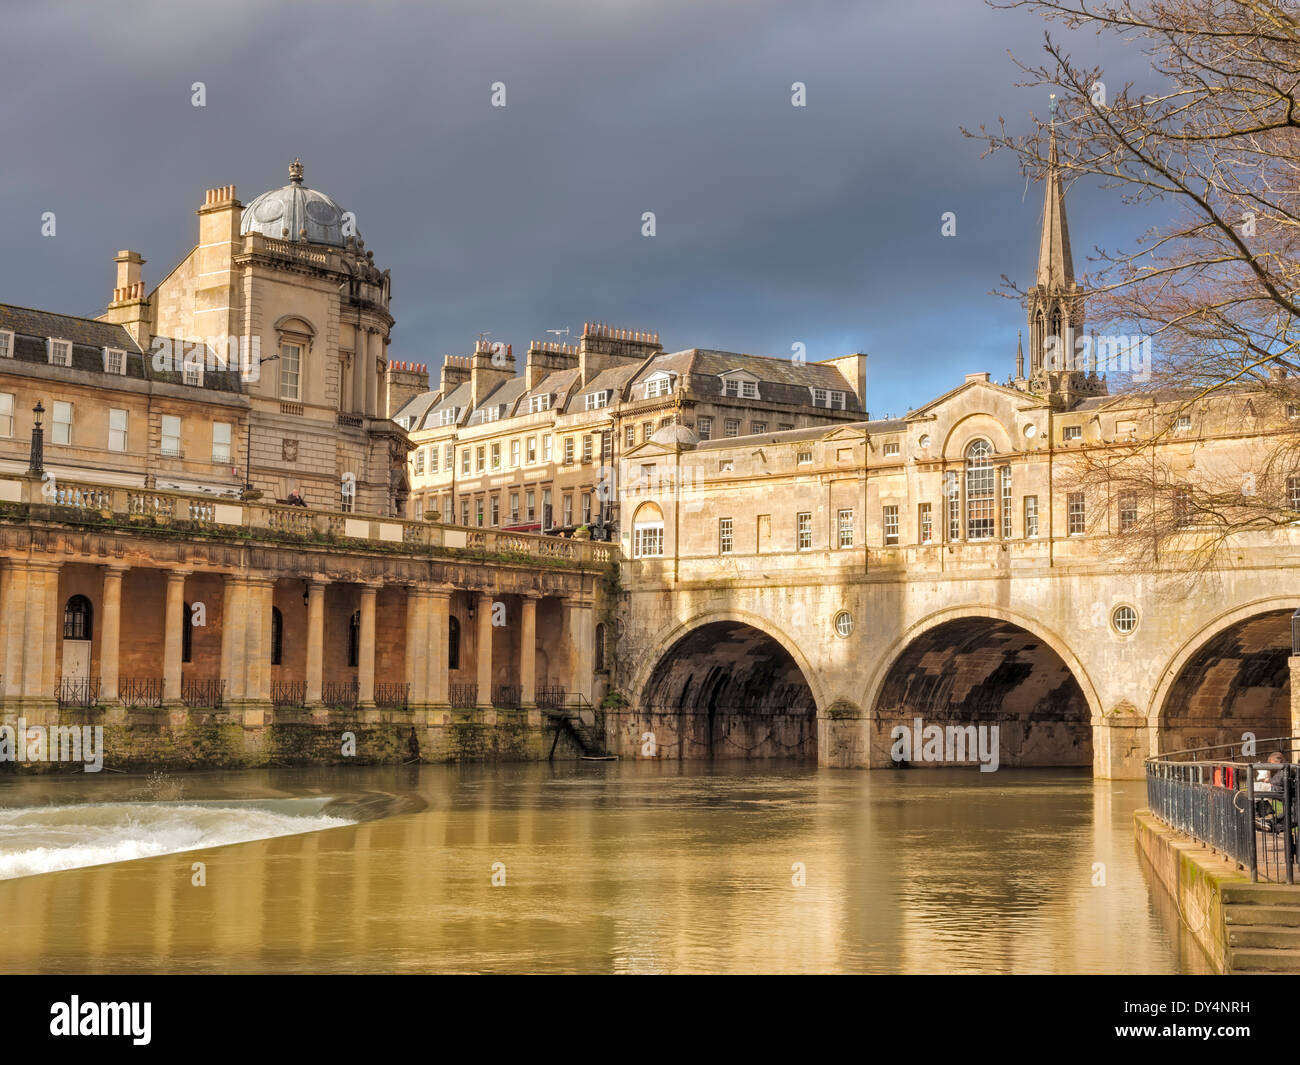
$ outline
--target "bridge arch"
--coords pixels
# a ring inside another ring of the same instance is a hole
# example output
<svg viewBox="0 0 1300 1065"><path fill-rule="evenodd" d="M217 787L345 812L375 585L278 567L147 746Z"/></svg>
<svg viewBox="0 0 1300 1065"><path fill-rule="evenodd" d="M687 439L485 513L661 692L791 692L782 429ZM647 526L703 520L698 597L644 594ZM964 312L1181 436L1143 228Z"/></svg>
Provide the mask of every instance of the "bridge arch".
<svg viewBox="0 0 1300 1065"><path fill-rule="evenodd" d="M1297 607L1297 596L1260 598L1221 613L1180 646L1164 669L1152 695L1147 714L1148 728L1155 739L1154 752L1239 742L1247 730L1260 738L1291 734L1290 686L1291 616Z"/></svg>
<svg viewBox="0 0 1300 1065"><path fill-rule="evenodd" d="M816 757L817 750L817 715L821 700L817 675L796 643L770 621L744 611L732 610L700 613L665 630L651 644L664 650L642 666L632 684L635 700L626 728L633 743L646 732L653 733L660 757L673 759L710 758Z"/></svg>
<svg viewBox="0 0 1300 1065"><path fill-rule="evenodd" d="M893 736L898 725L912 730L916 717L926 726L965 728L998 726L999 766L1093 766L1093 724L1101 719L1098 695L1081 662L1061 637L1030 618L999 607L973 605L936 611L909 628L888 650L868 682L866 698L869 760L876 767L894 762ZM934 761L913 750L909 763L922 765ZM974 755L957 761L974 762Z"/></svg>

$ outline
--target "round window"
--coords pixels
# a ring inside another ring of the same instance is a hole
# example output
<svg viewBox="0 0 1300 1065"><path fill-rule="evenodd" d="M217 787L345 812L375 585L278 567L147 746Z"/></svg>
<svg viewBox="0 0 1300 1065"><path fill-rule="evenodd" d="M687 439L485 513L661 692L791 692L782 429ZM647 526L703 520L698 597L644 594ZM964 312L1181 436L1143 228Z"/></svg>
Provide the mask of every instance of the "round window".
<svg viewBox="0 0 1300 1065"><path fill-rule="evenodd" d="M1037 428L1035 424L1031 423L1024 426L1023 433L1026 439L1030 439L1034 438L1037 432Z"/></svg>
<svg viewBox="0 0 1300 1065"><path fill-rule="evenodd" d="M918 442L920 447L924 449L929 448L931 442L929 435L922 435Z"/></svg>
<svg viewBox="0 0 1300 1065"><path fill-rule="evenodd" d="M1128 605L1121 605L1112 612L1112 623L1115 630L1122 635L1131 634L1136 628L1138 619L1135 609Z"/></svg>
<svg viewBox="0 0 1300 1065"><path fill-rule="evenodd" d="M852 632L853 626L853 619L850 613L846 611L841 611L835 616L834 623L835 630L840 637L847 637Z"/></svg>

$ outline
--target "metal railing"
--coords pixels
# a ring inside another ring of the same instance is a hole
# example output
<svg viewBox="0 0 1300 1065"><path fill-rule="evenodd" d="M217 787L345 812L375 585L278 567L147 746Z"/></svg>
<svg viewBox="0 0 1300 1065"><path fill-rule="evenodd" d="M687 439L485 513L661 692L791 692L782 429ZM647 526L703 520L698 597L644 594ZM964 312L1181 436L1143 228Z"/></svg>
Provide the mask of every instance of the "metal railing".
<svg viewBox="0 0 1300 1065"><path fill-rule="evenodd" d="M518 685L499 685L494 687L492 694L492 705L497 708L518 709L522 701L522 687Z"/></svg>
<svg viewBox="0 0 1300 1065"><path fill-rule="evenodd" d="M221 709L226 681L218 679L208 679L206 680L183 680L181 687L181 701L186 707Z"/></svg>
<svg viewBox="0 0 1300 1065"><path fill-rule="evenodd" d="M448 698L451 706L457 708L474 708L477 704L477 684L456 683L448 685Z"/></svg>
<svg viewBox="0 0 1300 1065"><path fill-rule="evenodd" d="M299 707L305 705L306 687L305 681L272 681L271 692L271 700L274 707Z"/></svg>
<svg viewBox="0 0 1300 1065"><path fill-rule="evenodd" d="M536 694L536 705L542 709L563 709L566 704L567 693L564 687L538 687Z"/></svg>
<svg viewBox="0 0 1300 1065"><path fill-rule="evenodd" d="M1193 838L1249 870L1253 880L1296 883L1297 838L1300 833L1300 766L1289 760L1300 741L1290 736L1255 741L1243 755L1242 742L1175 752L1146 760L1148 804L1153 814L1174 829Z"/></svg>
<svg viewBox="0 0 1300 1065"><path fill-rule="evenodd" d="M395 682L381 682L375 684L374 699L377 708L404 709L408 708L410 684Z"/></svg>
<svg viewBox="0 0 1300 1065"><path fill-rule="evenodd" d="M129 707L161 707L163 703L163 681L161 677L128 677L119 679L119 700L122 705Z"/></svg>
<svg viewBox="0 0 1300 1065"><path fill-rule="evenodd" d="M325 682L322 687L322 701L325 706L342 709L353 709L357 706L359 699L359 689L356 681L343 681L341 682Z"/></svg>
<svg viewBox="0 0 1300 1065"><path fill-rule="evenodd" d="M92 677L85 678L61 678L57 687L56 698L58 707L92 707L97 705L100 688L100 677Z"/></svg>

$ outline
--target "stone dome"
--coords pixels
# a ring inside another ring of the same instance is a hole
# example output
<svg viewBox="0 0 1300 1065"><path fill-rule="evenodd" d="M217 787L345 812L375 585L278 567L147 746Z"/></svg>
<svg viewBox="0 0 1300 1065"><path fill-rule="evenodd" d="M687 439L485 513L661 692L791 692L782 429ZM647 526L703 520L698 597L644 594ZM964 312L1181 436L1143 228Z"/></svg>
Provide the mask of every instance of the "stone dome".
<svg viewBox="0 0 1300 1065"><path fill-rule="evenodd" d="M284 187L266 192L253 199L241 212L240 234L257 233L273 238L294 241L305 240L312 243L343 247L346 241L343 232L343 209L327 195L303 185L303 166L296 158L290 166L290 183Z"/></svg>
<svg viewBox="0 0 1300 1065"><path fill-rule="evenodd" d="M701 438L686 426L674 423L657 430L651 437L652 442L671 447L682 448L692 448L699 444Z"/></svg>

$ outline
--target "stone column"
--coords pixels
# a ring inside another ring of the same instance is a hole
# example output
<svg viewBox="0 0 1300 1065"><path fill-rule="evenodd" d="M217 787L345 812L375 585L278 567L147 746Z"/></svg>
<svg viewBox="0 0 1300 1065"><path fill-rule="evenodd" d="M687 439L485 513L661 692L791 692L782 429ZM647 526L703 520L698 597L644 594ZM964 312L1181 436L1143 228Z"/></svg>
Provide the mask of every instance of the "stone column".
<svg viewBox="0 0 1300 1065"><path fill-rule="evenodd" d="M594 643L593 603L566 596L564 603L566 639L568 653L570 681L567 687L569 692L580 695L589 703L593 700Z"/></svg>
<svg viewBox="0 0 1300 1065"><path fill-rule="evenodd" d="M358 706L368 708L374 708L376 607L378 585L366 582L361 588L360 603L360 621L358 659Z"/></svg>
<svg viewBox="0 0 1300 1065"><path fill-rule="evenodd" d="M306 688L304 701L308 707L322 706L323 682L324 626L324 598L327 581L319 578L312 578L308 586L306 658L305 675Z"/></svg>
<svg viewBox="0 0 1300 1065"><path fill-rule="evenodd" d="M274 581L266 578L253 578L246 581L245 604L246 647L244 660L245 682L244 698L247 703L270 704L271 609L273 600ZM256 707L244 714L245 725L259 725L263 723L259 716L259 711Z"/></svg>
<svg viewBox="0 0 1300 1065"><path fill-rule="evenodd" d="M25 610L30 571L25 563L17 560L10 560L5 563L3 579L2 602L4 623L3 670L4 695L8 706L15 706L23 694L23 657L25 638Z"/></svg>
<svg viewBox="0 0 1300 1065"><path fill-rule="evenodd" d="M481 708L492 708L492 612L493 598L490 593L479 593L477 603L477 630L476 649L477 671L477 692L476 705Z"/></svg>
<svg viewBox="0 0 1300 1065"><path fill-rule="evenodd" d="M423 708L428 702L426 690L428 669L424 656L428 646L429 603L427 590L412 585L407 587L406 593L405 656L405 681L408 685L408 704L412 707Z"/></svg>
<svg viewBox="0 0 1300 1065"><path fill-rule="evenodd" d="M181 700L182 684L182 653L183 625L188 624L190 619L184 616L184 602L185 580L190 571L184 570L167 571L167 581L165 599L163 673L163 701L165 705L179 704Z"/></svg>
<svg viewBox="0 0 1300 1065"><path fill-rule="evenodd" d="M62 616L59 583L60 563L43 566L45 573L45 594L42 626L44 637L40 670L40 695L43 701L48 700L51 707L56 707L58 676L57 671L59 642L62 632Z"/></svg>
<svg viewBox="0 0 1300 1065"><path fill-rule="evenodd" d="M1291 736L1300 736L1300 656L1289 656L1288 661L1290 669L1290 690Z"/></svg>
<svg viewBox="0 0 1300 1065"><path fill-rule="evenodd" d="M376 403L377 387L375 368L376 360L377 335L374 331L366 330L366 357L363 369L365 384L365 413L372 417L376 415L377 407Z"/></svg>
<svg viewBox="0 0 1300 1065"><path fill-rule="evenodd" d="M106 706L117 703L120 672L120 613L123 578L127 567L114 565L104 566L102 581L102 597L100 633L100 687L99 698Z"/></svg>
<svg viewBox="0 0 1300 1065"><path fill-rule="evenodd" d="M520 664L521 708L527 709L535 707L536 699L536 612L539 598L539 594L529 593L521 597Z"/></svg>
<svg viewBox="0 0 1300 1065"><path fill-rule="evenodd" d="M22 653L19 667L23 702L40 699L45 640L44 635L45 626L46 573L43 565L28 563L26 567L26 583L24 589L23 614L24 621L20 629L22 640Z"/></svg>
<svg viewBox="0 0 1300 1065"><path fill-rule="evenodd" d="M242 578L234 574L223 574L221 677L225 682L224 699L233 702L243 701L247 688L246 668L247 634L247 585Z"/></svg>
<svg viewBox="0 0 1300 1065"><path fill-rule="evenodd" d="M452 592L451 588L435 588L427 593L428 613L426 652L424 658L426 670L426 698L429 705L442 707L449 704L449 666L448 661L450 602Z"/></svg>

